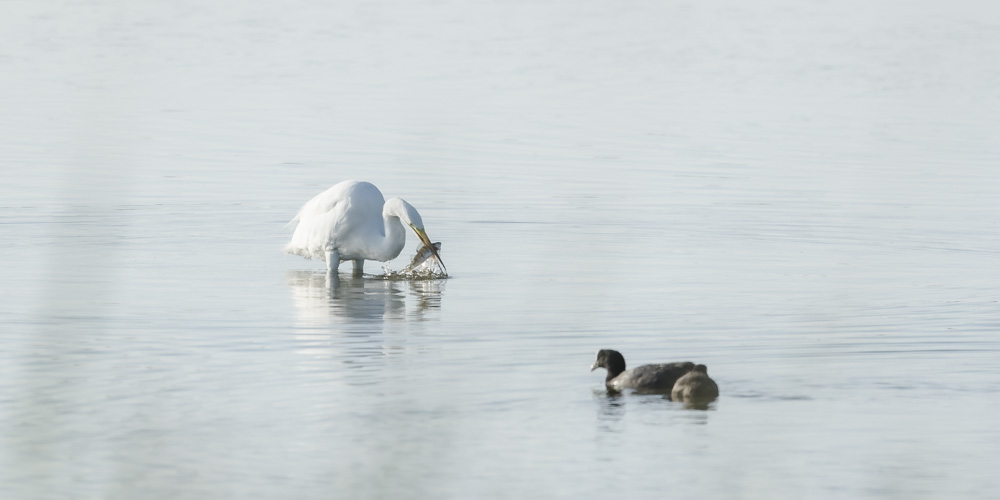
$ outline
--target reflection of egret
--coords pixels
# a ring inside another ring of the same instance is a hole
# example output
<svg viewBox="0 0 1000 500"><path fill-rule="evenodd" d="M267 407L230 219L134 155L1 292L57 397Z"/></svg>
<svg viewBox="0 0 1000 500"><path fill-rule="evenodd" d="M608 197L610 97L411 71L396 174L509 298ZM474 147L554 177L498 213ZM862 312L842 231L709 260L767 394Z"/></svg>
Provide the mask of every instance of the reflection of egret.
<svg viewBox="0 0 1000 500"><path fill-rule="evenodd" d="M398 256L405 244L405 231L401 221L409 226L440 262L440 258L425 231L420 215L414 207L402 199L394 198L386 201L380 191L372 183L355 181L343 181L314 197L303 206L293 220L297 225L290 242L285 247L285 252L313 259L326 260L328 272L335 273L341 261L354 260L354 275L359 276L363 273L364 260L388 261Z"/></svg>
<svg viewBox="0 0 1000 500"><path fill-rule="evenodd" d="M444 280L403 281L368 279L354 277L341 279L337 275L319 271L296 270L287 272L287 282L290 286L300 327L326 326L336 319L351 320L356 323L380 324L386 321L401 321L409 319L422 319L426 312L440 308ZM416 304L407 304L415 299Z"/></svg>
<svg viewBox="0 0 1000 500"><path fill-rule="evenodd" d="M292 287L293 296L301 326L319 326L328 323L331 319L340 318L365 322L380 323L395 310L405 309L405 296L398 283L387 281L356 278L341 280L334 274L310 271L288 271L288 282Z"/></svg>

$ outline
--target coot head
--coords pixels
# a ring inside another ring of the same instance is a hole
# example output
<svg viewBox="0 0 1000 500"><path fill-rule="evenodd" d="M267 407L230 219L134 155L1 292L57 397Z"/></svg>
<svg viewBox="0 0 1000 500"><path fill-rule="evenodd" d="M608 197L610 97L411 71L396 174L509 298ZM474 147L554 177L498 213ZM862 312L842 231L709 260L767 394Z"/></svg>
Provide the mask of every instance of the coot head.
<svg viewBox="0 0 1000 500"><path fill-rule="evenodd" d="M626 364L623 355L617 351L609 349L603 349L598 352L595 360L591 367L591 371L601 368L605 368L608 372L608 380L612 379L626 370Z"/></svg>

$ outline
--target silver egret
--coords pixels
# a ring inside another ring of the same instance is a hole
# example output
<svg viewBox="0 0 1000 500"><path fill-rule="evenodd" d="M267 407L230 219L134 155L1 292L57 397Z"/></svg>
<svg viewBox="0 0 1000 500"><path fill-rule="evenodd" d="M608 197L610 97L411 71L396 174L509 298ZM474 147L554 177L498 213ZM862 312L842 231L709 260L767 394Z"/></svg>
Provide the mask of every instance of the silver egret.
<svg viewBox="0 0 1000 500"><path fill-rule="evenodd" d="M429 248L443 268L443 263L425 231L421 216L412 205L400 198L385 199L377 187L368 182L348 180L335 185L306 202L289 224L297 223L290 241L283 250L288 253L325 261L329 272L334 274L342 261L354 261L354 276L363 275L364 260L388 261L398 256L405 245L405 224L413 230L422 243Z"/></svg>

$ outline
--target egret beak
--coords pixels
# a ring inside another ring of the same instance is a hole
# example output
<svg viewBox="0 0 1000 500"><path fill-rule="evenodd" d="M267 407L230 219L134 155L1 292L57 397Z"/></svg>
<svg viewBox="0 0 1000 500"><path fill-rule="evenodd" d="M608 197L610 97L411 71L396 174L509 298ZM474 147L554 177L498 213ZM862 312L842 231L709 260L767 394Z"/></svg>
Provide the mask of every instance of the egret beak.
<svg viewBox="0 0 1000 500"><path fill-rule="evenodd" d="M446 276L447 275L447 271L445 266L438 253L436 248L429 238L424 230L411 225L411 227L423 244L424 245L429 248L431 252L437 261L441 266Z"/></svg>
<svg viewBox="0 0 1000 500"><path fill-rule="evenodd" d="M424 230L411 225L411 227L415 233L424 245L433 248L433 245L429 238Z"/></svg>

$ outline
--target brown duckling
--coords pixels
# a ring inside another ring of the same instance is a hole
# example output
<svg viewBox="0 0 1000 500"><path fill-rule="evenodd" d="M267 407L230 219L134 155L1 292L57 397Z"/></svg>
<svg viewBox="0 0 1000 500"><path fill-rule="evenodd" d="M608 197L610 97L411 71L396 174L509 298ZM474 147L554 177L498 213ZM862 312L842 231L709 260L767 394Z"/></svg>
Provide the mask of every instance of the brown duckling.
<svg viewBox="0 0 1000 500"><path fill-rule="evenodd" d="M716 399L720 393L717 384L707 375L707 366L699 364L678 379L674 385L671 392L671 397L674 401L693 402L707 402Z"/></svg>

